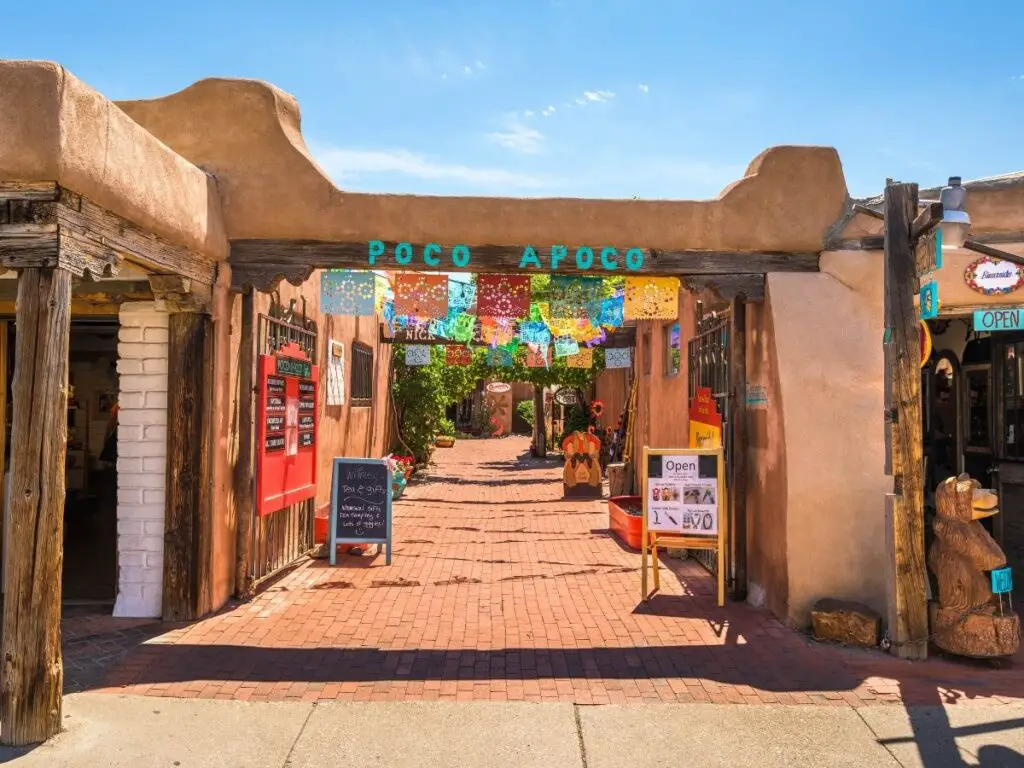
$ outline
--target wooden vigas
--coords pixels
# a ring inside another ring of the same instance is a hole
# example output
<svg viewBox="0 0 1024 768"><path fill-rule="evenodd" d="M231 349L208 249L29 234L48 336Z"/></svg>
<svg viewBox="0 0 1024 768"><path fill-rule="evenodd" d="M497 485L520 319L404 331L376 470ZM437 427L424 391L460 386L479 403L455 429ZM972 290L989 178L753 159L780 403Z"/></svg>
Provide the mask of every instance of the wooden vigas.
<svg viewBox="0 0 1024 768"><path fill-rule="evenodd" d="M959 655L978 658L994 658L1014 655L1020 645L1020 618L1005 605L1001 605L992 593L987 572L1005 566L1007 557L978 520L998 513L996 496L966 474L957 477L950 477L940 484L936 493L937 514L933 526L935 537L928 556L928 565L938 581L939 598L931 611L933 642L941 649Z"/></svg>
<svg viewBox="0 0 1024 768"><path fill-rule="evenodd" d="M565 459L563 473L564 495L601 495L600 439L592 433L574 432L563 441L562 448Z"/></svg>

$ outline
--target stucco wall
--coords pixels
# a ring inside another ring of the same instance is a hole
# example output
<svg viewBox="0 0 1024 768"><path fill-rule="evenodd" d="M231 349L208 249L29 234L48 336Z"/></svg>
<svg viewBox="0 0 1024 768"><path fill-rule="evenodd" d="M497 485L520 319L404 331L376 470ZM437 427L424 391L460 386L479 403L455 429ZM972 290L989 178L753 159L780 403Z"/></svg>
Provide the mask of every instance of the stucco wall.
<svg viewBox="0 0 1024 768"><path fill-rule="evenodd" d="M850 252L822 259L822 273L775 273L768 276L769 310L773 327L785 454L785 498L789 604L786 618L795 625L808 624L810 608L817 599L828 596L862 601L884 614L885 594L884 498L892 483L883 473L884 450L881 418L883 404L882 361L881 261L875 254Z"/></svg>
<svg viewBox="0 0 1024 768"><path fill-rule="evenodd" d="M329 506L332 459L336 456L384 456L388 451L390 407L387 397L391 346L379 343L379 329L375 318L322 315L319 310L320 273L315 273L303 285L296 287L283 282L279 288L279 299L286 306L294 297L300 310L303 297L306 301L306 316L317 323L319 333L317 361L320 366L320 400L317 413L318 465L317 514L325 517ZM215 417L218 425L217 485L221 489L215 515L214 608L224 604L234 589L236 509L233 481L234 466L238 455L238 416L241 297L224 292L224 321L218 328L218 341L224 349L223 375L217 374L218 387L223 387L223 396L216 399ZM371 406L353 406L351 402L352 341L359 341L374 350L374 396ZM340 406L326 406L328 343L333 339L345 347L345 404ZM266 314L272 302L268 294L258 294L256 301L256 314Z"/></svg>
<svg viewBox="0 0 1024 768"><path fill-rule="evenodd" d="M772 295L769 287L764 303L750 303L747 308L747 365L748 387L762 386L768 399L766 405L747 409L747 420L749 444L747 498L747 549L748 599L755 605L764 605L779 616L786 617L789 592L786 518L787 502L785 434L783 424L779 380L776 368L776 350L771 309Z"/></svg>

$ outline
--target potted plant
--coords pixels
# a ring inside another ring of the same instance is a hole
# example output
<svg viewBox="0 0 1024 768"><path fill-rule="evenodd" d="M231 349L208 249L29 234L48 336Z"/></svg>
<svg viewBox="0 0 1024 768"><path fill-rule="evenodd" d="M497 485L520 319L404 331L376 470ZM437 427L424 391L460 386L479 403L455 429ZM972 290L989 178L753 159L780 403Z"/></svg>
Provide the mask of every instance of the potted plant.
<svg viewBox="0 0 1024 768"><path fill-rule="evenodd" d="M618 496L609 498L609 529L622 541L628 546L634 549L640 549L642 542L642 519L643 509L641 496Z"/></svg>
<svg viewBox="0 0 1024 768"><path fill-rule="evenodd" d="M449 448L454 446L455 442L455 425L449 418L442 418L439 423L438 430L434 443L436 447Z"/></svg>

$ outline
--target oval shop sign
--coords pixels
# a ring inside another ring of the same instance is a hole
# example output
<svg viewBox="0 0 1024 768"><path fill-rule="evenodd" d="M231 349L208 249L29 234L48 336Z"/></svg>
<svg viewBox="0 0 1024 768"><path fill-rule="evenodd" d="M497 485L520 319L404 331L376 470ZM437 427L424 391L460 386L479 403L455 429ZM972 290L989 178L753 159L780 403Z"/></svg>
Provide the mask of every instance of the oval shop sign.
<svg viewBox="0 0 1024 768"><path fill-rule="evenodd" d="M1019 266L1010 262L999 260L984 256L971 263L966 267L964 277L965 283L974 290L985 295L995 295L1012 293L1024 285L1024 270Z"/></svg>

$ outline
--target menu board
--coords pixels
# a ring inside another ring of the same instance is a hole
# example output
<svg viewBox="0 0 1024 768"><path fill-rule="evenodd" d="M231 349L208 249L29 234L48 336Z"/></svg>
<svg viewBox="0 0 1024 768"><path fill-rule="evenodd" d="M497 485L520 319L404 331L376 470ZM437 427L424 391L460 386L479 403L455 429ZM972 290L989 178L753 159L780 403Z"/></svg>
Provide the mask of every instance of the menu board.
<svg viewBox="0 0 1024 768"><path fill-rule="evenodd" d="M318 368L305 358L305 352L292 343L272 353L260 355L258 360L256 470L256 513L263 516L315 497L317 484L316 416Z"/></svg>
<svg viewBox="0 0 1024 768"><path fill-rule="evenodd" d="M648 462L646 497L647 530L685 535L717 535L719 523L719 490L717 457L713 455L649 455Z"/></svg>
<svg viewBox="0 0 1024 768"><path fill-rule="evenodd" d="M336 547L338 543L378 543L387 545L387 564L390 564L392 504L391 475L385 460L380 459L334 458L331 508L331 565L336 563Z"/></svg>

